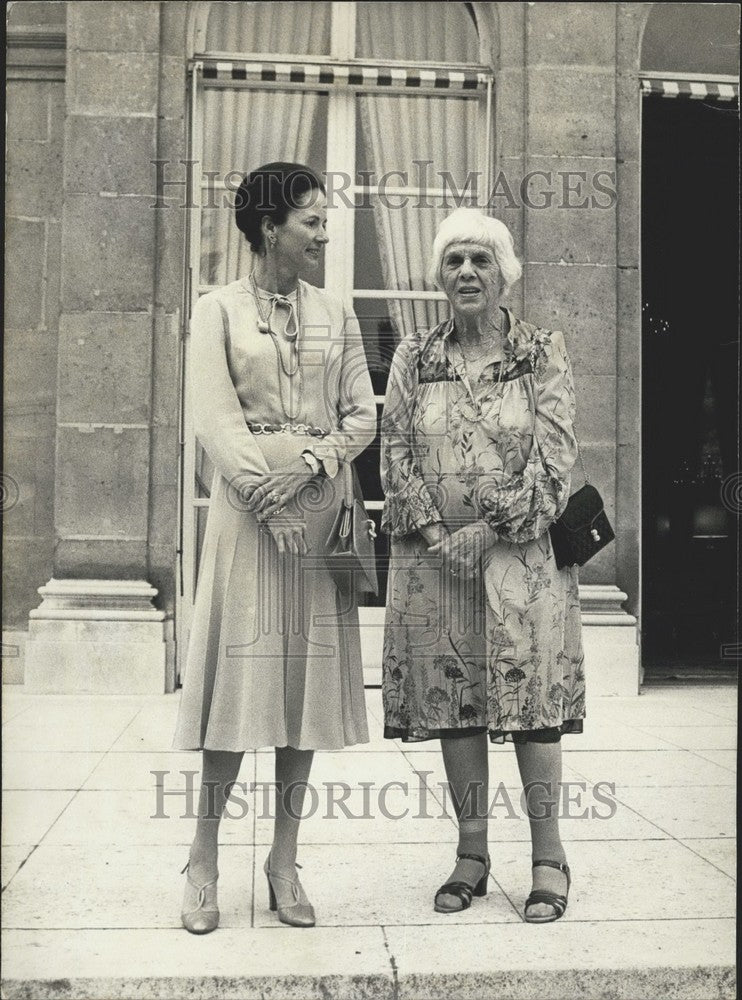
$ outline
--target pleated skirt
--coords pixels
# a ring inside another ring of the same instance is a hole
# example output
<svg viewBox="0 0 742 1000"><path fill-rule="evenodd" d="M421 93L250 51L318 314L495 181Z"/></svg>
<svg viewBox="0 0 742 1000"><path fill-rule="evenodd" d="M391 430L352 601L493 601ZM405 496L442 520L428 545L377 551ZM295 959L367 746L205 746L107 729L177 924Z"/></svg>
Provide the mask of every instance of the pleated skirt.
<svg viewBox="0 0 742 1000"><path fill-rule="evenodd" d="M338 587L324 559L324 545L340 504L334 481L324 480L303 510L309 551L306 556L279 556L273 536L244 506L226 480L217 473L214 478L185 667L184 681L173 747L177 749L247 750L273 746L331 750L368 741L357 605L351 592ZM281 435L268 462L271 467L292 456L286 453L288 435ZM297 455L306 445L305 437L288 445Z"/></svg>

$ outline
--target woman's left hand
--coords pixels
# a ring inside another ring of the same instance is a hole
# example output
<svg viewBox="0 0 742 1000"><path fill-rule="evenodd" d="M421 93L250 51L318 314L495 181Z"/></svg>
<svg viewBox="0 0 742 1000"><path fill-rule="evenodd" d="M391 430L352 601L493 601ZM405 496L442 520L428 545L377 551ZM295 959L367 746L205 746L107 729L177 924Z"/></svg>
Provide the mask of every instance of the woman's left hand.
<svg viewBox="0 0 742 1000"><path fill-rule="evenodd" d="M270 473L259 478L256 486L245 505L247 509L260 513L264 518L269 517L293 500L299 491L315 474L305 460L300 456L284 467L272 470Z"/></svg>
<svg viewBox="0 0 742 1000"><path fill-rule="evenodd" d="M487 549L496 539L496 533L483 521L478 521L460 528L441 541L429 547L428 552L432 554L437 554L441 556L447 569L452 575L471 576L476 570L482 556Z"/></svg>

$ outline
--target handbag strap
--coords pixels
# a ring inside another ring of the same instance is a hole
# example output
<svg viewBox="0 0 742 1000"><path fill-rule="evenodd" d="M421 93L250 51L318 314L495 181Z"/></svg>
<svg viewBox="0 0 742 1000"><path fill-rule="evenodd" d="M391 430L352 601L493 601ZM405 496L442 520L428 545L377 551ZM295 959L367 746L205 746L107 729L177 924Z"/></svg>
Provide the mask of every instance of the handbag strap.
<svg viewBox="0 0 742 1000"><path fill-rule="evenodd" d="M343 496L345 506L351 508L354 502L354 469L351 461L347 460L343 462Z"/></svg>
<svg viewBox="0 0 742 1000"><path fill-rule="evenodd" d="M573 432L574 434L578 452L578 458L585 483L585 484L589 484L590 481L586 469L583 459L581 448L575 425L573 423Z"/></svg>

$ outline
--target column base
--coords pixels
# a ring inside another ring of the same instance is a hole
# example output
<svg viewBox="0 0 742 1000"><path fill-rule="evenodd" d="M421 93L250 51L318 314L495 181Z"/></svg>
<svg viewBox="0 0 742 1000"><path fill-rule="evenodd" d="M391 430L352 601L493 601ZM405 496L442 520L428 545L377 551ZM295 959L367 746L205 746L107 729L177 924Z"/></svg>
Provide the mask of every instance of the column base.
<svg viewBox="0 0 742 1000"><path fill-rule="evenodd" d="M29 614L29 631L25 654L25 690L34 693L160 694L166 692L166 615L151 604L158 591L144 580L52 580L39 590L43 603Z"/></svg>

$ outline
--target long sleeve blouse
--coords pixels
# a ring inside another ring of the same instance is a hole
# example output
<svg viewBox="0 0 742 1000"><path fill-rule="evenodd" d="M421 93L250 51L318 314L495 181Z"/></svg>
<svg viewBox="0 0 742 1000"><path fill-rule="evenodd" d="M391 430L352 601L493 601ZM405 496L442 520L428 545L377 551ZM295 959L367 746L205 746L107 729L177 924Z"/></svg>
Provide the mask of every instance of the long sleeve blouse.
<svg viewBox="0 0 742 1000"><path fill-rule="evenodd" d="M562 334L532 327L507 312L509 327L502 379L499 361L487 365L476 383L470 384L458 346L451 339L452 323L444 323L425 336L412 335L401 342L393 360L382 423L382 484L387 496L382 527L394 537L403 537L441 520L451 529L479 520L486 522L499 539L522 543L540 537L562 513L569 498L571 470L578 454L574 430L575 397L571 368Z"/></svg>

